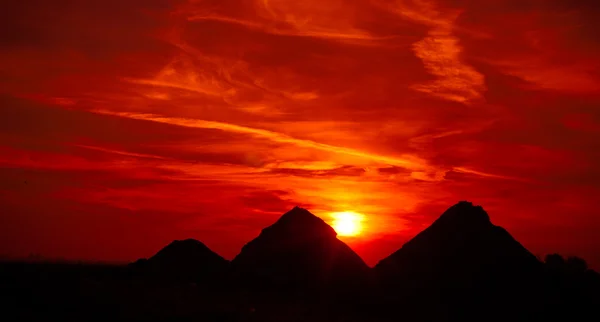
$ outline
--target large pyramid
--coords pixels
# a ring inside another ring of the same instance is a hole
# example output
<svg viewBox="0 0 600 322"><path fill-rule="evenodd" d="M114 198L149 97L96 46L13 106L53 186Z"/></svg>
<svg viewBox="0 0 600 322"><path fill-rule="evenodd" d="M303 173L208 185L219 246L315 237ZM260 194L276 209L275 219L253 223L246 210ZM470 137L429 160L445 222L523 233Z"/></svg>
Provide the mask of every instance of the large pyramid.
<svg viewBox="0 0 600 322"><path fill-rule="evenodd" d="M537 294L540 290L541 263L503 228L492 224L487 213L479 206L463 201L451 207L429 227L402 246L399 250L379 262L374 268L383 292L406 303L419 303L411 307L417 310L439 312L444 316L429 317L436 320L471 318L483 312L495 312L496 316L511 317L510 309L521 313L529 308L534 312L536 303L529 298L539 298ZM481 316L481 320L492 319L488 316Z"/></svg>
<svg viewBox="0 0 600 322"><path fill-rule="evenodd" d="M351 288L366 282L369 274L369 268L359 256L343 242L337 239L335 230L321 219L302 208L296 207L283 215L272 225L263 229L259 236L245 245L240 253L232 262L233 269L239 274L243 280L252 281L255 288L265 288L308 289L321 290L325 288Z"/></svg>

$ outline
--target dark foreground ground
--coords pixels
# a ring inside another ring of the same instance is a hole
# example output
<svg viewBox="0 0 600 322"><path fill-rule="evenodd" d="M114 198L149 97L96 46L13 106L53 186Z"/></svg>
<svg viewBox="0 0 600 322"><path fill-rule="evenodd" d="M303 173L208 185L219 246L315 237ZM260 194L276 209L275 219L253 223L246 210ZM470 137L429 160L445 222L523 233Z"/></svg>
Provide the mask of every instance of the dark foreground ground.
<svg viewBox="0 0 600 322"><path fill-rule="evenodd" d="M341 293L338 301L317 292L309 294L292 293L275 290L249 292L222 281L212 281L204 284L175 282L138 276L126 266L53 263L41 263L5 262L0 264L0 319L4 321L281 321L451 321L452 310L470 310L470 319L492 321L511 308L495 307L478 310L476 297L467 297L459 291L445 290L419 298L408 296L390 299L373 289L366 290L357 297L346 297ZM538 316L519 316L513 320L527 321L554 318L573 321L584 321L599 315L598 297L581 289L596 289L597 284L592 288L591 281L598 284L598 279L581 279L581 283L572 281L566 282L563 277L552 277L554 285L541 293L547 294L546 305L536 308ZM532 299L532 305L538 305L539 301Z"/></svg>
<svg viewBox="0 0 600 322"><path fill-rule="evenodd" d="M0 320L9 321L272 321L352 321L358 318L352 314L340 314L344 306L337 309L321 306L316 299L309 300L299 295L289 296L271 292L253 292L251 296L248 291L239 290L221 281L209 282L205 284L165 281L138 276L126 266L54 263L1 262L0 270Z"/></svg>
<svg viewBox="0 0 600 322"><path fill-rule="evenodd" d="M125 266L71 264L60 263L0 263L2 315L12 320L28 321L32 320L41 321L46 319L65 321L112 321L116 320L129 321L189 321L202 317L202 321L228 321L235 320L235 313L239 311L236 303L224 296L231 293L204 289L193 284L149 282L132 276Z"/></svg>

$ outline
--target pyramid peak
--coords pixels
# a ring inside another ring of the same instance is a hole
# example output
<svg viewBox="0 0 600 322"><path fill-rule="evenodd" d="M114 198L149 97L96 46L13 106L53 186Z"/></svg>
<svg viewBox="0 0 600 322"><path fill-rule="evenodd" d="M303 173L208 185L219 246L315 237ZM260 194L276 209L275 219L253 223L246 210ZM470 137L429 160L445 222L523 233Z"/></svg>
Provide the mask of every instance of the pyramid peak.
<svg viewBox="0 0 600 322"><path fill-rule="evenodd" d="M312 218L310 217L318 218L309 211L307 209L299 207L300 206L295 206L294 208L287 212L282 215L278 221L305 218Z"/></svg>
<svg viewBox="0 0 600 322"><path fill-rule="evenodd" d="M485 210L480 206L468 201L460 201L446 210L438 219L434 224L450 224L464 226L469 226L492 225L489 216Z"/></svg>
<svg viewBox="0 0 600 322"><path fill-rule="evenodd" d="M165 262L169 263L178 262L186 262L195 261L202 257L203 260L212 260L220 262L227 261L218 254L213 251L200 241L193 239L186 239L182 240L175 240L161 249L153 256L147 260L151 262Z"/></svg>
<svg viewBox="0 0 600 322"><path fill-rule="evenodd" d="M220 257L219 255L215 253L203 243L197 240L193 239L185 239L183 240L175 240L170 243L166 246L157 252L150 260L154 260L162 258L183 258L187 256L197 256L200 254L211 256L214 254L215 256Z"/></svg>
<svg viewBox="0 0 600 322"><path fill-rule="evenodd" d="M296 232L309 235L319 232L323 232L332 233L334 237L336 234L334 230L321 219L306 209L296 206L294 208L284 214L271 226L264 229L267 230L278 230L290 232Z"/></svg>
<svg viewBox="0 0 600 322"><path fill-rule="evenodd" d="M290 245L298 245L322 240L322 238L335 238L337 234L333 228L320 218L311 213L307 209L296 207L285 213L274 223L267 227L263 228L259 236L248 243L242 248L242 252L238 256L242 255L251 249L272 248L293 247Z"/></svg>
<svg viewBox="0 0 600 322"><path fill-rule="evenodd" d="M199 241L195 239L184 239L182 240L174 240L165 247L165 249L180 248L186 247L189 248L193 247L194 248L208 248L206 245Z"/></svg>
<svg viewBox="0 0 600 322"><path fill-rule="evenodd" d="M204 245L203 243L195 239L191 239L192 238L188 239L178 240L174 240L169 244L177 244L181 245L185 244L194 245Z"/></svg>
<svg viewBox="0 0 600 322"><path fill-rule="evenodd" d="M309 285L313 287L317 285L350 285L358 281L362 281L367 274L368 268L364 261L345 244L336 238L336 231L323 220L306 209L296 206L282 215L271 225L263 229L257 237L246 244L232 262L232 267L245 277L252 276L267 284L305 288Z"/></svg>

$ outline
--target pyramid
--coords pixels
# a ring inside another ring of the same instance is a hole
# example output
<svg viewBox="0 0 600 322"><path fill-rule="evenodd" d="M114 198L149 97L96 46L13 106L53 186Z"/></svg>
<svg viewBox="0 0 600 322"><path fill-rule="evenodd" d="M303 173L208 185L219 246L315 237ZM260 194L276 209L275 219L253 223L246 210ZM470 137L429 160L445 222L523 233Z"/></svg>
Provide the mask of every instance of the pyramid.
<svg viewBox="0 0 600 322"><path fill-rule="evenodd" d="M484 209L469 202L462 201L448 209L430 226L403 245L400 249L381 261L373 268L383 293L411 304L412 308L440 314L429 319L442 320L452 317L460 319L498 310L504 315L496 314L506 319L512 313L501 307L510 308L513 312L521 312L519 316L529 316L521 313L529 311L535 304L530 298L539 298L541 270L542 264L504 229L493 224ZM482 317L483 321L492 317Z"/></svg>
<svg viewBox="0 0 600 322"><path fill-rule="evenodd" d="M229 266L229 262L211 250L201 242L193 239L176 240L169 244L147 260L143 259L139 260L132 264L135 269L142 274L159 280L178 281L182 282L211 283L223 279L228 271Z"/></svg>
<svg viewBox="0 0 600 322"><path fill-rule="evenodd" d="M296 207L283 215L272 225L263 229L259 235L243 247L240 253L232 262L233 269L240 275L242 279L254 281L256 287L268 287L305 289L344 288L352 287L365 282L369 273L369 268L359 256L349 247L337 238L335 230L322 220L305 209Z"/></svg>

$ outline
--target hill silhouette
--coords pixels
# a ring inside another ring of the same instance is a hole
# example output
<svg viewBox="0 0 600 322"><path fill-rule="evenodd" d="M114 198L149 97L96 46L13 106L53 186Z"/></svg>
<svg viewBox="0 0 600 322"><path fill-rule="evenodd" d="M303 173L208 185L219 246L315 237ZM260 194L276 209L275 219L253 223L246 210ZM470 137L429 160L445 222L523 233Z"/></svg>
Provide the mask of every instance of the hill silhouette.
<svg viewBox="0 0 600 322"><path fill-rule="evenodd" d="M492 224L487 213L479 206L463 201L449 208L434 223L405 244L397 251L377 264L374 269L384 293L408 303L412 309L425 309L434 316L425 317L423 313L418 313L419 317L435 319L437 321L452 320L464 320L476 316L486 316L485 320L522 319L527 320L538 314L537 310L541 283L542 263L519 243L504 229ZM486 312L496 312L493 316L483 314Z"/></svg>

